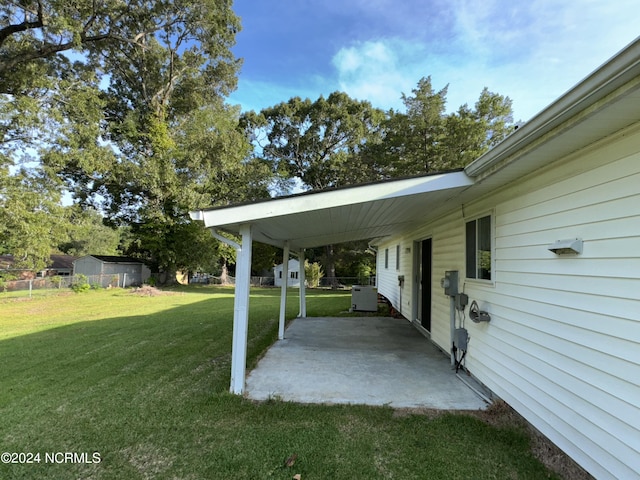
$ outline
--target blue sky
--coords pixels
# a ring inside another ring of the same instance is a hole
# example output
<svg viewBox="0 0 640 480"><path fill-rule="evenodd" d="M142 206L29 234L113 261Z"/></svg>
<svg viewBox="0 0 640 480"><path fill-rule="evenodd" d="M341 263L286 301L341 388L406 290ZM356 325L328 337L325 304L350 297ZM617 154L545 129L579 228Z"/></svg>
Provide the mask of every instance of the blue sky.
<svg viewBox="0 0 640 480"><path fill-rule="evenodd" d="M230 103L239 104L243 110L259 110L297 96L315 99L339 89L360 100L369 100L375 107L402 109L401 93L410 94L420 78L431 75L434 89L439 90L449 83L447 110L452 111L465 103L473 106L483 88L508 96L513 100L515 120L528 120L640 35L637 0L392 0L235 0L233 9L241 18L243 30L237 35L236 56L244 59L237 91L230 97Z"/></svg>

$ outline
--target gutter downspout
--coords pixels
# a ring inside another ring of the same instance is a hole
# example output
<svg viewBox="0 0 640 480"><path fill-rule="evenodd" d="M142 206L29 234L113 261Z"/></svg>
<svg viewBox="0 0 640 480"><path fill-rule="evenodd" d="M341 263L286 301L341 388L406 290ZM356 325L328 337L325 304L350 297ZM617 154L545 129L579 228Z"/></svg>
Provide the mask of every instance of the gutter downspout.
<svg viewBox="0 0 640 480"><path fill-rule="evenodd" d="M450 359L452 368L455 367L456 361L455 333L456 312L455 307L455 296L450 296L450 332L451 352Z"/></svg>
<svg viewBox="0 0 640 480"><path fill-rule="evenodd" d="M216 228L210 228L211 235L218 240L232 247L237 251L239 252L242 248L239 244L232 240L219 234L215 229Z"/></svg>

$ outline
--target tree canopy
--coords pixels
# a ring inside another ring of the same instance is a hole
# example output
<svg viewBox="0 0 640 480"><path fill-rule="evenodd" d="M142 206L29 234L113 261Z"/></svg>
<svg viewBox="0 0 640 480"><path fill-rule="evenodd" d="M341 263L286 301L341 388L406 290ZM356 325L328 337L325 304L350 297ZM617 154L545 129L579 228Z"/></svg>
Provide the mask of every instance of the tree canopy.
<svg viewBox="0 0 640 480"><path fill-rule="evenodd" d="M261 161L270 165L282 185L287 186L295 185L306 190L318 190L372 181L450 170L463 167L504 138L512 127L511 99L483 89L473 108L463 105L451 114L446 112L447 86L438 91L434 90L430 77L421 78L410 95L402 94L405 112L385 111L373 107L369 102L356 100L341 92L331 93L326 99L322 96L314 101L297 97L257 112L246 112L242 118L242 125L254 140L255 154ZM349 245L327 246L319 256L329 277L350 272L355 276L366 276L363 272L370 271L373 266L370 258L363 253L367 248L366 241ZM359 260L354 261L354 251Z"/></svg>
<svg viewBox="0 0 640 480"><path fill-rule="evenodd" d="M389 112L383 130L382 141L372 145L366 151L367 159L372 165L371 170L378 172L379 178L390 178L450 170L464 167L506 137L513 127L512 104L510 98L491 92L484 88L473 108L465 104L452 113L446 113L446 98L448 85L438 91L434 91L430 77L420 79L411 95L402 94L402 99L405 106L405 112Z"/></svg>
<svg viewBox="0 0 640 480"><path fill-rule="evenodd" d="M282 188L325 189L364 182L462 167L505 137L511 127L511 99L484 89L473 107L465 105L447 114L447 87L435 90L429 77L422 78L410 94L402 94L404 112L384 111L339 91L313 100L296 97L257 112L243 112L227 103L227 96L235 88L240 64L231 51L241 24L229 0L172 0L164 2L105 0L98 2L77 2L70 0L26 0L0 4L0 253L13 253L25 267L40 268L53 249L77 253L97 249L137 256L148 261L154 270L213 269L206 256L229 262L233 256L187 218L189 210L267 197ZM361 246L324 250L328 262L344 257L343 263L325 269L329 277L342 268L366 270L371 267L352 260ZM60 200L66 191L73 205L64 209ZM97 233L95 240L85 236L92 227ZM115 241L124 231L127 241Z"/></svg>
<svg viewBox="0 0 640 480"><path fill-rule="evenodd" d="M341 92L331 93L326 99L322 96L314 101L297 97L257 112L246 112L242 118L242 124L256 141L254 154L263 162L268 164L284 184L295 179L305 189L316 190L377 180L449 170L463 167L503 139L513 127L511 99L483 88L473 108L465 104L452 113L446 113L447 86L438 91L434 90L430 76L421 79L410 95L402 94L405 111L385 111L373 107L369 102L356 100Z"/></svg>
<svg viewBox="0 0 640 480"><path fill-rule="evenodd" d="M326 99L321 96L315 101L295 97L287 101L261 111L259 115L253 114L245 115L245 122L255 129L253 133L256 137L264 133L266 140L260 146L263 160L272 165L273 170L283 179L298 178L306 188L315 190L363 182L361 167L359 160L359 152L379 127L385 116L383 111L372 107L369 102L355 100L342 92L333 92Z"/></svg>
<svg viewBox="0 0 640 480"><path fill-rule="evenodd" d="M179 245L197 244L202 240L188 224L187 212L191 209L267 196L270 170L250 158L250 144L238 127L239 111L225 103L226 96L235 88L239 64L231 52L240 23L228 0L176 0L168 2L122 2L118 0L79 3L68 0L40 0L2 4L0 14L7 21L0 29L0 168L6 179L18 165L31 169L60 189L63 184L78 204L99 209L113 225L130 225L133 238L130 252L149 260L156 269L193 268L193 256Z"/></svg>

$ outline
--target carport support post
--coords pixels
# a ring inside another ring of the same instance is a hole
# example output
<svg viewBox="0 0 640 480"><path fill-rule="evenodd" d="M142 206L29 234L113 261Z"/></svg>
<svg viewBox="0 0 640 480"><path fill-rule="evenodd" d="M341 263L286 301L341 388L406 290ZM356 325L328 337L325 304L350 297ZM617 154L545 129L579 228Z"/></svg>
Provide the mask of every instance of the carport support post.
<svg viewBox="0 0 640 480"><path fill-rule="evenodd" d="M299 293L300 304L299 309L299 317L304 318L306 317L306 292L305 281L306 283L305 274L305 263L304 248L299 251Z"/></svg>
<svg viewBox="0 0 640 480"><path fill-rule="evenodd" d="M283 249L283 267L282 271L281 294L280 305L279 322L278 339L280 340L284 339L286 308L286 297L287 297L289 261L290 250L289 243L285 242Z"/></svg>
<svg viewBox="0 0 640 480"><path fill-rule="evenodd" d="M231 381L230 392L236 394L243 394L245 386L246 359L247 349L248 323L251 265L252 239L251 224L241 225L240 231L241 237L241 245L237 252L236 269L236 279L234 303L234 319L232 349Z"/></svg>

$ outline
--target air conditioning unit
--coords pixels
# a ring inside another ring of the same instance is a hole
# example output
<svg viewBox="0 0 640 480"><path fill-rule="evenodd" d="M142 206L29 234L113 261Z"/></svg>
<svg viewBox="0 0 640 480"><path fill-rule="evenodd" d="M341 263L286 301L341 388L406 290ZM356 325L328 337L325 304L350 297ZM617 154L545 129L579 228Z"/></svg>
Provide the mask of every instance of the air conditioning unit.
<svg viewBox="0 0 640 480"><path fill-rule="evenodd" d="M358 311L377 312L378 308L378 302L377 289L372 286L364 286L354 285L352 288L352 311Z"/></svg>

